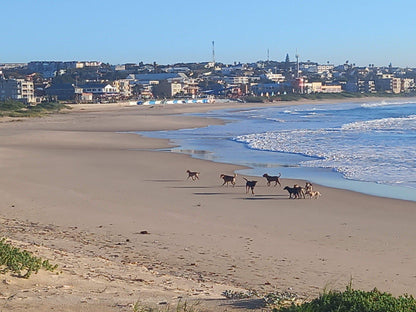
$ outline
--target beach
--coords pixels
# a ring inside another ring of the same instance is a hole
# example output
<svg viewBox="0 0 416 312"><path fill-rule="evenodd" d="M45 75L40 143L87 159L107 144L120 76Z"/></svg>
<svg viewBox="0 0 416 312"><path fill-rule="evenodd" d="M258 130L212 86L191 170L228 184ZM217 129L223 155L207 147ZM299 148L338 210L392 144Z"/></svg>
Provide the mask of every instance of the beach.
<svg viewBox="0 0 416 312"><path fill-rule="evenodd" d="M221 293L226 290L245 291L253 288L260 294L289 290L305 298L316 296L325 289L343 289L351 282L354 288L369 290L374 288L400 295L405 293L416 295L416 252L413 247L416 234L416 202L371 196L349 191L313 185L323 195L318 199L288 199L288 193L281 187L267 186L265 178L245 177L258 180L254 195L246 194L244 178L238 174L236 186L222 186L221 173L232 175L242 167L192 158L187 155L164 151L171 147L170 141L139 136L133 132L200 127L212 124L222 124L222 120L178 115L231 107L244 108L261 105L244 103L188 104L149 106L109 105L76 105L65 113L30 119L3 119L0 123L0 199L1 235L10 239L16 244L59 265L57 272L42 271L26 280L4 275L0 284L0 304L6 311L48 311L53 308L60 311L131 311L135 302L152 305L174 304L179 300L199 300L213 311L248 310L244 304L224 299ZM200 179L195 181L187 178L186 170L200 171ZM281 177L282 186L306 183Z"/></svg>

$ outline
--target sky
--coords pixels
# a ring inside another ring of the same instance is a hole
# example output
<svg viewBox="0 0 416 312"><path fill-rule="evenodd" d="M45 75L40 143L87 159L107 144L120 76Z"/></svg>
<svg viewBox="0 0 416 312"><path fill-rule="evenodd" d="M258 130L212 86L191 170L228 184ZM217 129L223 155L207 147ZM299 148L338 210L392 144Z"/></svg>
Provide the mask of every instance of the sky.
<svg viewBox="0 0 416 312"><path fill-rule="evenodd" d="M308 60L322 64L343 64L348 60L350 64L384 66L416 67L416 0L387 1L383 0L352 0L348 1L334 0L258 0L254 1L238 0L82 0L0 0L0 63L8 63L38 61L100 61L112 64L137 63L141 62L148 63L168 64L213 61L212 41L215 47L215 61L230 64L236 62L246 63L267 60L284 61L287 53L292 61L298 53L300 62Z"/></svg>

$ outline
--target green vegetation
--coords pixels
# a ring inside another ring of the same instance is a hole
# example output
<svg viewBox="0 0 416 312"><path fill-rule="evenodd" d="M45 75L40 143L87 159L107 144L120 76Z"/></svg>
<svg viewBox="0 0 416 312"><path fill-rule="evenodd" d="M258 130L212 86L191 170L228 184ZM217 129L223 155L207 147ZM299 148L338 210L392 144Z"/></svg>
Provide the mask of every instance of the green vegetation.
<svg viewBox="0 0 416 312"><path fill-rule="evenodd" d="M369 291L355 290L348 286L345 292L333 291L325 292L317 298L311 301L298 306L294 305L287 307L274 308L272 312L412 312L416 311L416 300L411 296L406 295L397 297L395 297L388 293L381 292L376 289Z"/></svg>
<svg viewBox="0 0 416 312"><path fill-rule="evenodd" d="M243 98L244 101L250 103L261 103L266 102L268 98L263 96L247 96Z"/></svg>
<svg viewBox="0 0 416 312"><path fill-rule="evenodd" d="M51 265L48 260L44 260L40 258L33 256L29 251L23 251L18 248L12 246L11 244L7 243L5 238L0 239L0 273L12 272L20 277L29 278L32 273L37 273L41 268L50 271L57 269L57 265Z"/></svg>
<svg viewBox="0 0 416 312"><path fill-rule="evenodd" d="M40 103L35 106L29 106L21 101L11 100L7 100L3 101L0 101L0 117L38 117L42 116L46 114L59 112L61 110L67 107L63 104L54 102Z"/></svg>
<svg viewBox="0 0 416 312"><path fill-rule="evenodd" d="M185 301L186 302L179 301L175 307L170 307L172 306L167 305L162 308L153 308L145 306L144 307L140 302L136 302L133 307L133 312L186 312L197 312L200 310L196 307L201 303L198 301L192 304L190 304Z"/></svg>

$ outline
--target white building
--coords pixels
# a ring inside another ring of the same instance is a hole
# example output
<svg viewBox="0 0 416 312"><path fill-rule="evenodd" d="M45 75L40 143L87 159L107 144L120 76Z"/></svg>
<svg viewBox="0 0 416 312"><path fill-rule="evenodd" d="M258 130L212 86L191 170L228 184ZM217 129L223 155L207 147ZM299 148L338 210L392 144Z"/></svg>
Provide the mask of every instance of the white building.
<svg viewBox="0 0 416 312"><path fill-rule="evenodd" d="M283 82L285 81L285 77L281 74L279 74L267 73L266 75L267 79L268 79L274 82L279 82L277 83Z"/></svg>
<svg viewBox="0 0 416 312"><path fill-rule="evenodd" d="M224 81L229 84L248 84L249 82L249 77L245 76L238 76L234 77L224 77Z"/></svg>
<svg viewBox="0 0 416 312"><path fill-rule="evenodd" d="M15 100L23 100L29 103L35 103L34 89L34 85L32 81L27 81L23 79L0 79L0 100L12 99Z"/></svg>

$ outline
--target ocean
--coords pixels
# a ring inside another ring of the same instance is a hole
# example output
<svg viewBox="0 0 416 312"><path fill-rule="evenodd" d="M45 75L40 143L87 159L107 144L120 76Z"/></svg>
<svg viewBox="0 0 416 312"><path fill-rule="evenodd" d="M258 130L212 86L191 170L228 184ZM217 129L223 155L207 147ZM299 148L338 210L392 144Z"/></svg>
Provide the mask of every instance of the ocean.
<svg viewBox="0 0 416 312"><path fill-rule="evenodd" d="M378 196L416 201L416 102L399 101L380 101L364 103L320 104L313 104L259 108L218 110L196 115L224 119L228 123L201 128L140 133L144 135L169 139L177 145L172 151L190 154L194 157L215 161L242 165L250 167L239 172L241 174L261 176L265 173L272 175L282 174L282 178L293 178L307 180L317 184L360 192Z"/></svg>

